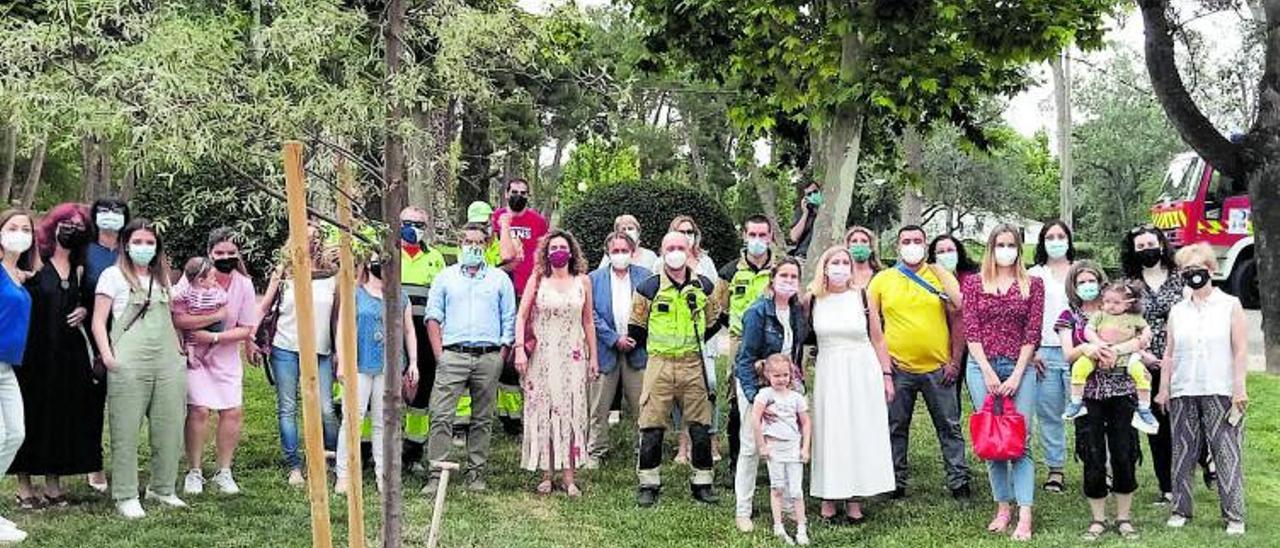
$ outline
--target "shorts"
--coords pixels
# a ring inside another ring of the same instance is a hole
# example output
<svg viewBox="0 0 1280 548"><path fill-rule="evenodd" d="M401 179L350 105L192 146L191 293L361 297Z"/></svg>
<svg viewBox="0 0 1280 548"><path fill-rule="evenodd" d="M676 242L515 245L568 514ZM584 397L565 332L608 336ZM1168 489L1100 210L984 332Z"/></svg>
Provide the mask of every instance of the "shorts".
<svg viewBox="0 0 1280 548"><path fill-rule="evenodd" d="M802 484L804 472L804 463L796 461L788 462L775 460L771 458L767 462L770 484L770 488L775 491L781 491L786 500L797 500L803 497Z"/></svg>

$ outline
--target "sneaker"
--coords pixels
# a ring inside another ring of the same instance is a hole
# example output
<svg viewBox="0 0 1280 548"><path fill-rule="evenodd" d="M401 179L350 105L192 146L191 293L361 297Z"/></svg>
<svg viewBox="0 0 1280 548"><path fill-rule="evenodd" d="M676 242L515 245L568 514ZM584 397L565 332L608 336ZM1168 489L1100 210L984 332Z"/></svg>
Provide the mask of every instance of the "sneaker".
<svg viewBox="0 0 1280 548"><path fill-rule="evenodd" d="M1065 420L1072 420L1087 415L1087 411L1082 402L1077 402L1073 401L1068 403L1062 418Z"/></svg>
<svg viewBox="0 0 1280 548"><path fill-rule="evenodd" d="M1245 522L1233 521L1227 523L1226 534L1230 536L1241 536L1245 534Z"/></svg>
<svg viewBox="0 0 1280 548"><path fill-rule="evenodd" d="M295 487L299 487L305 485L305 479L300 469L291 469L288 475L288 485Z"/></svg>
<svg viewBox="0 0 1280 548"><path fill-rule="evenodd" d="M774 536L787 545L794 545L795 541L788 535L783 525L779 523L774 525L773 532Z"/></svg>
<svg viewBox="0 0 1280 548"><path fill-rule="evenodd" d="M611 411L608 418L608 425L615 425L621 422L621 411Z"/></svg>
<svg viewBox="0 0 1280 548"><path fill-rule="evenodd" d="M714 491L711 485L691 485L691 493L694 500L701 503L709 505L717 505L719 500Z"/></svg>
<svg viewBox="0 0 1280 548"><path fill-rule="evenodd" d="M186 508L188 505L174 494L162 495L156 493L150 489L148 489L145 494L145 499L156 501L171 508Z"/></svg>
<svg viewBox="0 0 1280 548"><path fill-rule="evenodd" d="M1155 435L1159 430L1159 423L1152 412L1149 408L1139 408L1133 416L1131 424L1134 428L1149 435Z"/></svg>
<svg viewBox="0 0 1280 548"><path fill-rule="evenodd" d="M1168 505L1172 503L1172 493L1165 492L1158 495L1156 499L1153 501L1153 505L1158 506L1164 506Z"/></svg>
<svg viewBox="0 0 1280 548"><path fill-rule="evenodd" d="M467 482L466 488L473 493L482 493L488 491L487 482L482 478L478 477L474 477Z"/></svg>
<svg viewBox="0 0 1280 548"><path fill-rule="evenodd" d="M1172 528L1181 528L1185 526L1188 522L1188 518L1184 516L1176 514L1172 514L1166 523L1166 526Z"/></svg>
<svg viewBox="0 0 1280 548"><path fill-rule="evenodd" d="M971 488L967 483L951 490L952 499L960 501L970 500L972 496Z"/></svg>
<svg viewBox="0 0 1280 548"><path fill-rule="evenodd" d="M204 480L201 469L191 469L187 474L185 478L183 490L184 494L191 495L199 495L203 493L203 488Z"/></svg>
<svg viewBox="0 0 1280 548"><path fill-rule="evenodd" d="M0 515L0 527L5 527L16 528L17 526L15 523Z"/></svg>
<svg viewBox="0 0 1280 548"><path fill-rule="evenodd" d="M0 543L9 544L21 542L27 538L28 534L14 526L0 526Z"/></svg>
<svg viewBox="0 0 1280 548"><path fill-rule="evenodd" d="M810 540L807 534L807 528L803 525L799 525L797 531L795 538L795 541L797 545L805 546L810 544Z"/></svg>
<svg viewBox="0 0 1280 548"><path fill-rule="evenodd" d="M211 479L221 494L230 495L236 495L241 492L233 477L232 472L228 469L222 469Z"/></svg>
<svg viewBox="0 0 1280 548"><path fill-rule="evenodd" d="M146 514L142 506L137 498L132 498L127 500L117 502L116 507L121 516L129 520L143 519Z"/></svg>
<svg viewBox="0 0 1280 548"><path fill-rule="evenodd" d="M739 531L745 533L751 533L754 529L754 524L750 517L744 516L737 516L735 519L736 526Z"/></svg>

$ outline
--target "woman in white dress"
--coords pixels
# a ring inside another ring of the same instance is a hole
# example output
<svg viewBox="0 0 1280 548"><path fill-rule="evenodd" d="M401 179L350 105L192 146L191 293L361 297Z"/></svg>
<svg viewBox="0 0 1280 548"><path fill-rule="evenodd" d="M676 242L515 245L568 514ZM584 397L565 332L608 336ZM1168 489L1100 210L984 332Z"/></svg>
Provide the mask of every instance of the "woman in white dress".
<svg viewBox="0 0 1280 548"><path fill-rule="evenodd" d="M822 499L821 516L828 521L836 516L835 501L846 501L846 516L854 525L865 521L860 503L853 499L869 497L894 490L895 482L888 426L887 401L893 398L893 385L888 356L878 322L868 322L862 291L855 289L851 275L853 262L847 247L833 247L822 253L810 288L812 323L818 351L813 393L814 424L812 462L811 495Z"/></svg>

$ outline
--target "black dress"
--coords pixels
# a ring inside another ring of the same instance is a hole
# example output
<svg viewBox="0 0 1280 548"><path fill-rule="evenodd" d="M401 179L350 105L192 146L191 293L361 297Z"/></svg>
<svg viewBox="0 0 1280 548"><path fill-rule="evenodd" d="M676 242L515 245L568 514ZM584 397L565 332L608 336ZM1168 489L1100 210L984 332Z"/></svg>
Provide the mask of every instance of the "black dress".
<svg viewBox="0 0 1280 548"><path fill-rule="evenodd" d="M29 336L22 366L15 369L24 402L26 438L9 470L9 474L46 475L67 476L102 470L102 438L106 390L105 383L94 383L87 340L89 317L84 319L84 331L67 325L65 317L81 304L78 284L74 274L67 280L62 279L52 264L47 264L26 282L26 287L32 298L32 310Z"/></svg>

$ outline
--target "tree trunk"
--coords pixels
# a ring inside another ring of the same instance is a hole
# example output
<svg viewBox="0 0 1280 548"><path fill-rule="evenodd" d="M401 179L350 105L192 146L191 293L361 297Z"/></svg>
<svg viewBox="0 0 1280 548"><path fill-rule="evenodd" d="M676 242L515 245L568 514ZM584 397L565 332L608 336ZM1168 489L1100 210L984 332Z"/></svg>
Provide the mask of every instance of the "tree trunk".
<svg viewBox="0 0 1280 548"><path fill-rule="evenodd" d="M923 182L924 170L924 162L923 139L918 128L913 125L906 128L903 135L903 144L906 167L907 180L903 192L900 208L900 217L902 225L918 225L922 223L923 207L923 197L920 191Z"/></svg>
<svg viewBox="0 0 1280 548"><path fill-rule="evenodd" d="M9 208L16 168L16 158L18 135L16 125L7 125L4 132L3 150L0 150L3 163L0 167L0 207Z"/></svg>
<svg viewBox="0 0 1280 548"><path fill-rule="evenodd" d="M110 192L111 170L111 159L108 145L99 137L91 135L84 135L81 141L81 149L82 171L81 175L82 187L82 201L89 204Z"/></svg>
<svg viewBox="0 0 1280 548"><path fill-rule="evenodd" d="M860 154L861 136L864 119L862 107L846 105L835 109L826 126L819 134L820 148L813 148L814 153L821 154L821 175L823 194L827 201L818 210L808 251L808 272L812 273L819 257L825 249L840 241L846 226L856 182L856 176ZM864 61L863 43L855 30L842 37L840 81L847 85L856 85L860 79Z"/></svg>
<svg viewBox="0 0 1280 548"><path fill-rule="evenodd" d="M127 169L121 180L119 191L119 196L122 200L129 201L132 197L136 184L139 168L136 162Z"/></svg>
<svg viewBox="0 0 1280 548"><path fill-rule="evenodd" d="M455 225L454 188L453 182L454 178L450 153L458 127L457 98L451 98L445 104L433 109L429 114L430 141L428 145L429 185L428 189L430 206L427 211L432 212L434 234L436 241L453 238Z"/></svg>
<svg viewBox="0 0 1280 548"><path fill-rule="evenodd" d="M41 178L46 155L46 143L47 137L42 137L33 150L26 179L20 206L24 209L31 209L34 203L36 194Z"/></svg>
<svg viewBox="0 0 1280 548"><path fill-rule="evenodd" d="M468 101L463 105L461 140L461 150L463 165L457 190L457 203L460 207L455 209L463 214L458 216L458 227L465 221L465 207L476 201L489 202L490 180L493 174L491 158L493 147L487 110L482 109Z"/></svg>
<svg viewBox="0 0 1280 548"><path fill-rule="evenodd" d="M387 119L384 134L384 178L386 186L383 197L384 222L389 226L396 226L406 198L404 144L399 134L399 126L404 115L404 108L389 91L400 73L405 13L404 0L387 0L384 31L387 83ZM402 544L402 526L403 500L401 466L402 434L402 399L400 374L390 374L385 377L384 408L384 437L382 451L385 473L382 506L383 517L381 534L384 548L399 548ZM403 314L400 306L401 284L401 269L398 231L389 229L384 239L383 261L384 290L384 338L386 363L400 364L403 344Z"/></svg>
<svg viewBox="0 0 1280 548"><path fill-rule="evenodd" d="M1258 269L1259 283L1262 288L1275 287L1274 281L1280 273L1280 181L1280 141L1273 139L1275 144L1269 152L1269 161L1249 177L1253 224L1255 232L1257 249L1255 253ZM1267 371L1274 374L1280 374L1280 292L1265 290L1261 292L1265 356Z"/></svg>
<svg viewBox="0 0 1280 548"><path fill-rule="evenodd" d="M416 130L414 136L406 143L407 179L407 204L417 205L427 210L429 215L433 214L429 190L430 184L430 160L429 156L430 142L430 129L428 113L422 110L420 105L416 104L409 107L408 116ZM432 230L429 225L428 230Z"/></svg>
<svg viewBox="0 0 1280 548"><path fill-rule="evenodd" d="M1069 227L1073 227L1074 198L1073 193L1072 133L1071 98L1071 81L1069 61L1066 50L1049 60L1053 75L1054 95L1057 114L1057 142L1060 170L1060 211L1059 218Z"/></svg>

